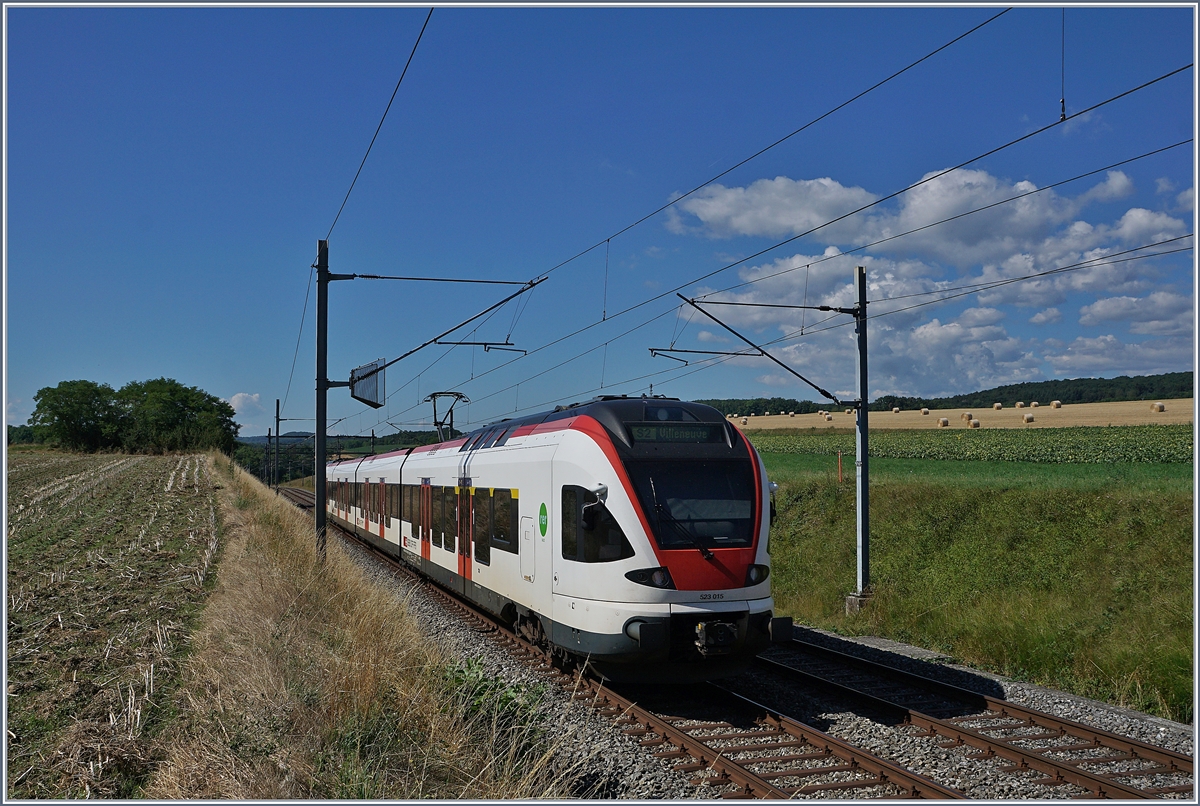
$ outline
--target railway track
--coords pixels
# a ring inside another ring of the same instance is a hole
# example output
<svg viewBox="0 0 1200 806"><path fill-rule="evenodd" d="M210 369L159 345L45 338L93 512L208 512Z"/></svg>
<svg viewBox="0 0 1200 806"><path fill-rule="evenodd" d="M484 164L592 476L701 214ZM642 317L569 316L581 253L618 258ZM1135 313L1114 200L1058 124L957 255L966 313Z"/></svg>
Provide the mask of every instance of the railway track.
<svg viewBox="0 0 1200 806"><path fill-rule="evenodd" d="M366 550L487 630L488 635L578 701L584 701L676 771L692 775L691 784L716 788L723 798L786 798L820 796L846 798L966 798L963 792L940 784L896 762L887 760L727 688L711 683L687 691L694 699L646 707L640 703L660 699L642 692L617 691L590 676L557 668L548 656L485 613L412 572L404 565L354 539L353 544ZM758 659L754 674L775 678L792 688L819 689L861 702L892 721L911 726L909 735L940 740L941 747L965 750L965 758L985 764L1003 760L1001 770L1021 775L1037 774L1036 785L1069 788L1075 797L1149 798L1192 791L1192 758L1011 703L797 640L779 653L781 660ZM278 488L289 501L311 513L315 494L296 488ZM352 540L353 536L331 525L330 529Z"/></svg>
<svg viewBox="0 0 1200 806"><path fill-rule="evenodd" d="M1033 782L1045 786L1074 785L1093 798L1145 798L1194 792L1193 759L1185 755L1043 712L797 639L775 660L759 657L755 668L810 687L817 687L855 699L919 729L909 735L938 739L943 747L964 749L968 758L1007 760L1002 771L1024 774L1034 770L1044 776Z"/></svg>

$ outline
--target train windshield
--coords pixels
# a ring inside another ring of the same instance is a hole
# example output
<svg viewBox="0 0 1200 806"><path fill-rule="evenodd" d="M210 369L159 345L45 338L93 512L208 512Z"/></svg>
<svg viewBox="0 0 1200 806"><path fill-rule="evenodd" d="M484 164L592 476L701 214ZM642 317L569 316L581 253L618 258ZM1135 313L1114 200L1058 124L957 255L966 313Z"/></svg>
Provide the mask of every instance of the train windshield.
<svg viewBox="0 0 1200 806"><path fill-rule="evenodd" d="M627 469L656 540L660 549L748 547L753 541L755 487L752 466L749 461L709 460L628 461Z"/></svg>

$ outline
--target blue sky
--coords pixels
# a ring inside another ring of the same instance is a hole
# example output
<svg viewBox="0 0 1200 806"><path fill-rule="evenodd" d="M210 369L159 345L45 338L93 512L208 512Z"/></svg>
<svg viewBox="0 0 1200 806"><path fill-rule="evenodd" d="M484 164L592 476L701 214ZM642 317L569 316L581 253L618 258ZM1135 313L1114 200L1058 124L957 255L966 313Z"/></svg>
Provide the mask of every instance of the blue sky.
<svg viewBox="0 0 1200 806"><path fill-rule="evenodd" d="M512 341L530 354L433 345L387 370L388 406L374 411L333 389L328 409L339 433L381 433L430 421L429 392L458 389L472 398L455 423L482 423L600 394L660 393L684 398L777 396L818 399L817 394L760 357L688 364L650 355L648 348L735 349L718 328L681 308L671 289L724 301L850 305L853 266L866 265L870 284L871 394L945 395L1021 381L1191 370L1194 363L1194 251L1196 148L1189 140L1194 134L1196 78L1192 68L740 264L730 265L1058 120L1063 85L1068 116L1193 62L1196 46L1193 8L1067 8L1060 8L1019 7L630 230L609 237L993 16L999 7L955 8L437 8L329 244L334 272L529 280L596 244L523 298L453 340ZM281 397L288 429L309 430L314 409L314 293L297 343L316 241L326 236L419 32L428 8L7 8L6 13L6 417L24 423L38 389L80 377L113 385L165 375L232 401L245 435L265 433ZM342 380L356 364L397 356L504 297L503 287L358 280L331 285L330 376ZM854 333L813 311L713 306L708 309L838 396L854 397ZM901 311L934 291L1047 271L1085 260L1098 264ZM1084 178L874 246L873 242L1097 170ZM1168 240L1141 253L1185 250L1116 264L1102 258Z"/></svg>

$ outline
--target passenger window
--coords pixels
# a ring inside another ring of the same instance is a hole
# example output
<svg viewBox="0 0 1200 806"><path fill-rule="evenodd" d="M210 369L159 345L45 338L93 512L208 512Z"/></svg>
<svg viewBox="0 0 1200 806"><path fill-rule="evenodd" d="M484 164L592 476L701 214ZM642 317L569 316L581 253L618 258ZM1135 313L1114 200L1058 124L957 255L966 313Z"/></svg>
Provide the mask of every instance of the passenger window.
<svg viewBox="0 0 1200 806"><path fill-rule="evenodd" d="M434 485L431 489L430 539L433 546L442 546L443 501L442 496L441 487Z"/></svg>
<svg viewBox="0 0 1200 806"><path fill-rule="evenodd" d="M493 494L493 546L498 549L512 553L519 553L517 536L518 530L516 523L518 516L518 510L511 489L494 489Z"/></svg>
<svg viewBox="0 0 1200 806"><path fill-rule="evenodd" d="M634 557L634 552L622 529L607 508L593 492L577 486L563 486L563 558L588 563L608 562Z"/></svg>
<svg viewBox="0 0 1200 806"><path fill-rule="evenodd" d="M490 490L485 488L476 488L472 499L473 505L474 553L476 561L486 565L490 565L491 527L492 520L491 513L492 500Z"/></svg>
<svg viewBox="0 0 1200 806"><path fill-rule="evenodd" d="M443 516L443 524L444 536L442 545L445 550L453 552L456 548L457 516L457 487L443 487L443 494L444 507Z"/></svg>

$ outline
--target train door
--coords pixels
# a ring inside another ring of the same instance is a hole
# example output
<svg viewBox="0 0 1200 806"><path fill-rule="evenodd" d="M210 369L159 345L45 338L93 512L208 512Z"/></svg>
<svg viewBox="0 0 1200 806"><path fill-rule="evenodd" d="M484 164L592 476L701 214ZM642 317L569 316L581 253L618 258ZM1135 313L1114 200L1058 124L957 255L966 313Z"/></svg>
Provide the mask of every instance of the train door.
<svg viewBox="0 0 1200 806"><path fill-rule="evenodd" d="M472 515L473 511L472 502L473 488L464 486L458 488L459 492L458 505L458 574L468 581L472 578L472 561L471 557L473 532L472 527Z"/></svg>
<svg viewBox="0 0 1200 806"><path fill-rule="evenodd" d="M432 487L426 479L419 488L419 527L420 553L423 560L430 560L430 524L432 505Z"/></svg>
<svg viewBox="0 0 1200 806"><path fill-rule="evenodd" d="M534 538L534 518L525 516L520 518L520 563L522 578L529 582L534 582L535 572L536 542Z"/></svg>
<svg viewBox="0 0 1200 806"><path fill-rule="evenodd" d="M387 521L387 492L385 479L381 478L378 487L378 506L377 510L379 522L379 537L385 540L385 528Z"/></svg>

